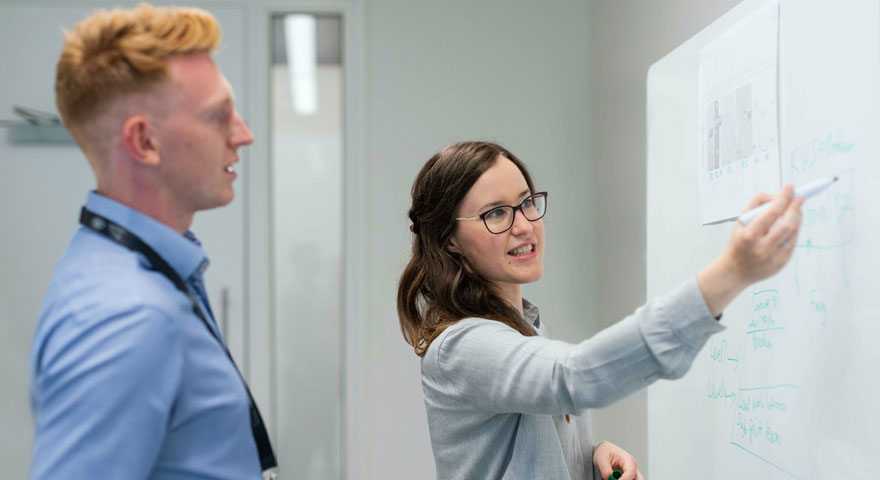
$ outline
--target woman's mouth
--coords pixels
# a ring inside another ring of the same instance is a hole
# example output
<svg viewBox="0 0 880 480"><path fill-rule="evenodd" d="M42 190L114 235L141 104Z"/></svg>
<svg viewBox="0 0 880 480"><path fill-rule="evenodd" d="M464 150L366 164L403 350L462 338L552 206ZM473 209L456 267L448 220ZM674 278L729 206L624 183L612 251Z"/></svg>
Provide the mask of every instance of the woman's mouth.
<svg viewBox="0 0 880 480"><path fill-rule="evenodd" d="M528 244L507 252L511 255L517 257L526 255L534 251L534 244Z"/></svg>

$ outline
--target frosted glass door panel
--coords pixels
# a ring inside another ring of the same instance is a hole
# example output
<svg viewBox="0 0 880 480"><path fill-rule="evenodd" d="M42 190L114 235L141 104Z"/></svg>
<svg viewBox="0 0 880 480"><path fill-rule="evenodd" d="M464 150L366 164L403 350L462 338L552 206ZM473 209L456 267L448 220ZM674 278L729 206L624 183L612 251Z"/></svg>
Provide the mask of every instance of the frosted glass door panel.
<svg viewBox="0 0 880 480"><path fill-rule="evenodd" d="M342 100L341 90L342 68L339 51L339 18L297 14L277 16L273 20L273 57L271 77L272 145L273 298L274 302L273 329L273 393L275 409L275 437L281 472L285 478L316 479L340 478L340 387L341 369L340 346L342 207Z"/></svg>

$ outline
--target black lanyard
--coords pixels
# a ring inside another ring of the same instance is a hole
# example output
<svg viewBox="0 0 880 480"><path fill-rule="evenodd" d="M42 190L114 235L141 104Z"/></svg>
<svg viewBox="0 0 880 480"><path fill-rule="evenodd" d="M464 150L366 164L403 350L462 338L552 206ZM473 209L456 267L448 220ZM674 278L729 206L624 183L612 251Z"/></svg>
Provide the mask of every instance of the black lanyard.
<svg viewBox="0 0 880 480"><path fill-rule="evenodd" d="M83 207L81 211L80 223L87 228L131 250L142 254L151 265L152 269L162 274L173 283L175 287L189 298L194 312L213 336L219 343L232 363L240 377L248 395L251 426L252 433L257 447L261 467L264 472L277 467L277 461L264 423L250 391L231 355L225 344L212 328L200 307L197 299L187 287L184 281L157 252L139 238L120 225Z"/></svg>

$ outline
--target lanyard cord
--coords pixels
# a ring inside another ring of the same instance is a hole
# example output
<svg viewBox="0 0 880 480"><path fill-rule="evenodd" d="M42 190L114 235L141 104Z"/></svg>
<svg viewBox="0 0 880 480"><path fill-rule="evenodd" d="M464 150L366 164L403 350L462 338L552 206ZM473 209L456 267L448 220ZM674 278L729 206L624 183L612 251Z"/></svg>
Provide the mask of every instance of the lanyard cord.
<svg viewBox="0 0 880 480"><path fill-rule="evenodd" d="M179 274L154 250L139 238L120 225L83 207L81 211L80 223L87 228L131 250L142 254L148 261L154 270L164 275L179 290L187 296L191 303L194 312L221 346L238 374L248 395L251 429L258 451L259 458L262 470L266 471L277 467L277 461L265 425L248 386L241 374L226 345L210 326L195 297Z"/></svg>

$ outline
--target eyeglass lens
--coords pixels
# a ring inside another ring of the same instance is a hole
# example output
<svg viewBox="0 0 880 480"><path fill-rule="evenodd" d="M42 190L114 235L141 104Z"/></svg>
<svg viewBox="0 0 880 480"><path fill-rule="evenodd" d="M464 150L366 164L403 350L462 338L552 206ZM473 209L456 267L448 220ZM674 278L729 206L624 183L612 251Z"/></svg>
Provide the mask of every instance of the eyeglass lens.
<svg viewBox="0 0 880 480"><path fill-rule="evenodd" d="M544 215L546 208L546 197L542 194L535 194L525 199L517 208L508 206L502 206L491 210L483 215L484 223L491 233L502 233L511 227L515 218L515 209L520 210L527 220L534 221L539 219Z"/></svg>

